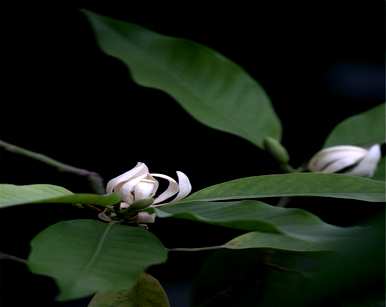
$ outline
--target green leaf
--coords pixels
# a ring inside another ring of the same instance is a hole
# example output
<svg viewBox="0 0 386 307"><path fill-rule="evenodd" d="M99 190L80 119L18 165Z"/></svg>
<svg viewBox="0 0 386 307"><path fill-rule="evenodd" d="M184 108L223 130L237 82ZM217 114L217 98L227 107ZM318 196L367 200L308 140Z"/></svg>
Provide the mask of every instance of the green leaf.
<svg viewBox="0 0 386 307"><path fill-rule="evenodd" d="M336 145L348 145L367 146L385 142L385 103L382 104L363 113L356 115L345 120L336 126L328 137L323 147L328 147Z"/></svg>
<svg viewBox="0 0 386 307"><path fill-rule="evenodd" d="M58 223L49 227L37 235L31 242L32 250L28 260L28 265L32 272L53 277L56 281L60 290L59 300L68 300L83 297L94 293L128 289L134 286L141 273L151 265L162 263L166 260L167 254L166 250L158 239L149 232L141 228L122 225L112 223L108 224L92 220L73 220Z"/></svg>
<svg viewBox="0 0 386 307"><path fill-rule="evenodd" d="M171 217L195 221L243 230L252 231L234 239L221 247L233 249L254 248L268 248L295 251L320 251L332 249L332 244L339 238L350 236L356 231L356 228L344 228L331 225L324 222L314 215L306 211L300 209L275 207L264 203L252 200L229 202L209 202L199 201L195 202L174 204L154 209L158 217L163 218Z"/></svg>
<svg viewBox="0 0 386 307"><path fill-rule="evenodd" d="M385 180L385 175L386 161L386 157L383 157L380 161L377 167L377 169L373 177L373 179L378 180Z"/></svg>
<svg viewBox="0 0 386 307"><path fill-rule="evenodd" d="M170 307L169 302L166 294L158 280L148 274L143 273L133 288L129 290L114 291L103 293L99 293L95 295L88 306L89 307Z"/></svg>
<svg viewBox="0 0 386 307"><path fill-rule="evenodd" d="M283 234L275 234L259 232L251 232L246 234L239 236L226 243L223 247L230 249L264 248L280 250L302 252L316 252L332 250L334 249L334 245L330 243L323 242L317 241L311 239L303 240L298 238Z"/></svg>
<svg viewBox="0 0 386 307"><path fill-rule="evenodd" d="M294 174L270 175L243 178L234 180L211 186L194 193L183 201L189 201L196 200L203 201L226 200L271 197L296 196L315 196L322 197L343 198L374 202L385 202L385 186L383 182L365 178L336 174L292 173Z"/></svg>
<svg viewBox="0 0 386 307"><path fill-rule="evenodd" d="M181 106L197 120L210 127L237 135L248 140L261 147L264 138L269 136L279 140L281 136L281 126L268 98L261 86L246 73L243 69L220 54L207 47L188 40L174 38L158 34L133 24L98 15L90 12L85 12L96 34L97 41L104 52L123 61L130 69L134 79L138 84L148 87L159 89L174 97Z"/></svg>
<svg viewBox="0 0 386 307"><path fill-rule="evenodd" d="M48 184L39 184L19 186L8 184L0 184L0 208L35 203L49 203L90 204L105 206L118 203L120 200L119 196L115 194L104 195L90 194L75 194L62 187Z"/></svg>

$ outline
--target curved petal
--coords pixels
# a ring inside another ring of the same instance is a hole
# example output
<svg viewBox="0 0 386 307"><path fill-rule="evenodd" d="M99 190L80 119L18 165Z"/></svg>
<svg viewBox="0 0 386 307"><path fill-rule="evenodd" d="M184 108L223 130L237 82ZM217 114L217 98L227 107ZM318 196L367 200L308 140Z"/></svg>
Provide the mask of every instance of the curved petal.
<svg viewBox="0 0 386 307"><path fill-rule="evenodd" d="M380 147L377 143L369 149L367 155L360 161L358 165L348 172L345 174L360 176L365 176L372 177L377 167L377 165L381 157L381 152Z"/></svg>
<svg viewBox="0 0 386 307"><path fill-rule="evenodd" d="M147 167L144 163L140 162L138 162L136 166L132 169L110 180L107 184L107 185L106 189L107 193L111 193L123 183L126 181L130 180L137 176L138 176L150 173Z"/></svg>
<svg viewBox="0 0 386 307"><path fill-rule="evenodd" d="M126 202L130 204L134 201L134 197L132 192L134 191L134 187L142 180L147 176L147 174L143 174L130 180L126 182L121 185L117 192L120 194L122 199Z"/></svg>
<svg viewBox="0 0 386 307"><path fill-rule="evenodd" d="M134 186L134 191L133 189L134 197L135 201L153 197L158 187L158 182L155 180L142 179L139 183Z"/></svg>
<svg viewBox="0 0 386 307"><path fill-rule="evenodd" d="M337 145L339 146L334 146L328 147L326 148L321 150L320 152L325 152L327 153L333 151L357 151L362 152L365 150L366 152L366 149L363 148L358 146L348 145Z"/></svg>
<svg viewBox="0 0 386 307"><path fill-rule="evenodd" d="M358 158L358 157L349 156L345 156L340 158L339 158L335 161L325 166L325 168L321 170L321 172L326 173L333 173L338 172L346 168L354 165L360 161L362 157Z"/></svg>
<svg viewBox="0 0 386 307"><path fill-rule="evenodd" d="M184 198L191 192L192 188L191 184L188 177L182 172L178 171L177 171L179 190L178 194L177 195L174 199L173 201L177 201Z"/></svg>
<svg viewBox="0 0 386 307"><path fill-rule="evenodd" d="M352 161L351 164L355 164L367 154L366 150L360 147L350 146L337 146L329 148L320 151L312 158L308 165L308 169L312 171L321 171L325 172L325 168L326 168L331 164L337 161L342 159L346 159Z"/></svg>
<svg viewBox="0 0 386 307"><path fill-rule="evenodd" d="M160 178L165 179L169 182L169 184L166 190L157 197L155 199L153 203L153 205L157 204L173 196L178 193L179 190L177 182L172 178L166 175L160 174L151 173L150 175L156 177Z"/></svg>

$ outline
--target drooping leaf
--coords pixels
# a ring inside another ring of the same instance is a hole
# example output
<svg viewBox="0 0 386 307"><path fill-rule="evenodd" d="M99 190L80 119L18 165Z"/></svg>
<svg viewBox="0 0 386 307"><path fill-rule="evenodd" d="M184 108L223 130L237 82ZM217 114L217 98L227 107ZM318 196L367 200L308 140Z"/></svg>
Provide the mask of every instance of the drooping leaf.
<svg viewBox="0 0 386 307"><path fill-rule="evenodd" d="M263 139L269 136L279 140L281 136L281 125L273 110L269 99L260 85L254 80L240 67L223 56L207 47L187 40L170 37L158 34L133 24L98 15L90 12L85 12L96 34L97 41L104 52L123 61L130 69L134 79L138 84L162 90L176 99L186 111L190 113L194 118L210 127L237 135L248 140L261 147Z"/></svg>
<svg viewBox="0 0 386 307"><path fill-rule="evenodd" d="M282 250L286 251L307 252L316 252L332 250L335 248L330 242L326 242L309 239L303 240L298 238L283 234L275 234L260 232L255 231L239 236L224 244L224 247L230 249L241 249L260 248Z"/></svg>
<svg viewBox="0 0 386 307"><path fill-rule="evenodd" d="M134 286L141 273L151 265L162 263L166 260L166 250L158 239L148 231L137 227L131 227L112 223L108 224L92 220L72 220L54 224L37 235L31 242L32 250L28 260L28 265L32 272L53 277L59 286L60 291L59 300L68 300L83 297L98 292L106 292L114 290L125 290Z"/></svg>
<svg viewBox="0 0 386 307"><path fill-rule="evenodd" d="M267 307L274 306L295 306L304 307L314 306L316 302L328 302L327 305L331 302L333 306L352 306L347 302L362 302L356 306L378 306L385 298L384 294L385 280L384 270L385 264L385 217L383 212L376 219L369 222L363 227L358 230L355 235L348 239L339 240L336 245L337 252L321 257L316 269L311 276L307 274L308 277L302 285L290 292L286 291L281 292L272 284L265 288L265 294L269 294L265 301L261 306ZM373 301L374 304L366 304L366 301ZM327 304L318 304L318 306L324 306ZM300 290L303 295L298 295ZM280 297L276 294L280 292Z"/></svg>
<svg viewBox="0 0 386 307"><path fill-rule="evenodd" d="M324 147L334 146L335 145L347 145L368 146L379 143L385 142L385 103L382 104L367 111L349 118L345 120L336 126L326 140Z"/></svg>
<svg viewBox="0 0 386 307"><path fill-rule="evenodd" d="M209 202L199 201L195 202L174 204L155 209L155 211L160 218L172 217L182 219L186 219L210 224L250 231L250 232L238 237L223 245L222 247L233 249L256 248L268 248L295 251L318 251L329 250L334 242L339 238L352 236L355 232L357 228L346 228L334 226L326 223L321 220L316 216L304 210L292 208L284 208L272 206L264 203L252 200L245 201L225 202Z"/></svg>
<svg viewBox="0 0 386 307"><path fill-rule="evenodd" d="M106 195L88 194L75 194L62 187L48 184L39 184L19 186L10 184L0 184L0 208L33 203L49 203L88 204L92 204L105 206L118 203L120 200L119 196L115 194Z"/></svg>
<svg viewBox="0 0 386 307"><path fill-rule="evenodd" d="M143 273L133 288L128 290L114 291L96 294L87 307L170 307L169 302L166 294L158 280L148 274Z"/></svg>
<svg viewBox="0 0 386 307"><path fill-rule="evenodd" d="M250 177L238 179L211 186L194 193L184 200L187 201L198 200L203 201L226 200L272 197L295 196L312 196L353 199L371 202L385 202L385 184L375 180L353 176L337 174L292 173L294 174L269 175Z"/></svg>
<svg viewBox="0 0 386 307"><path fill-rule="evenodd" d="M377 169L373 177L373 179L380 180L385 180L385 175L386 161L386 157L383 157L378 164Z"/></svg>

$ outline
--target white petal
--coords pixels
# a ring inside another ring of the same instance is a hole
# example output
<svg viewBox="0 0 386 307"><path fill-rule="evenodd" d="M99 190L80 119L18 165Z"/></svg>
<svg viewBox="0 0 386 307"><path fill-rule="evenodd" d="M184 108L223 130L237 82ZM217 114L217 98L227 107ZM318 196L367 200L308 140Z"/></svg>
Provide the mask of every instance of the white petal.
<svg viewBox="0 0 386 307"><path fill-rule="evenodd" d="M380 146L377 144L371 147L368 151L367 155L361 160L357 166L345 174L360 176L365 176L372 177L377 167L377 165L381 157L381 153Z"/></svg>
<svg viewBox="0 0 386 307"><path fill-rule="evenodd" d="M177 171L179 190L178 194L177 195L174 199L173 201L177 201L184 198L191 192L192 188L191 184L188 177L182 172L178 171Z"/></svg>
<svg viewBox="0 0 386 307"><path fill-rule="evenodd" d="M153 180L142 179L139 183L135 185L134 190L134 197L135 201L153 197L158 187L158 182Z"/></svg>
<svg viewBox="0 0 386 307"><path fill-rule="evenodd" d="M358 161L362 160L359 158L351 156L348 156L337 159L336 161L329 164L323 169L322 168L321 172L326 173L335 173L340 171L346 168L355 165Z"/></svg>
<svg viewBox="0 0 386 307"><path fill-rule="evenodd" d="M121 184L129 180L141 175L148 174L149 172L148 168L147 167L144 163L140 162L138 162L136 166L132 169L119 176L112 179L107 183L107 185L106 189L107 193L111 193L117 189Z"/></svg>
<svg viewBox="0 0 386 307"><path fill-rule="evenodd" d="M155 199L153 203L153 205L161 202L173 196L178 193L179 190L177 182L172 178L166 175L160 174L156 174L152 173L149 175L156 177L166 179L169 183L169 184L166 190L157 197Z"/></svg>
<svg viewBox="0 0 386 307"><path fill-rule="evenodd" d="M133 192L136 185L148 175L144 174L143 175L136 177L128 181L123 183L120 187L117 192L119 193L122 199L126 202L130 204L134 201L134 197L132 192Z"/></svg>
<svg viewBox="0 0 386 307"><path fill-rule="evenodd" d="M328 147L324 149L320 150L324 152L339 151L356 151L363 152L364 149L365 151L367 150L363 148L358 146L348 145L337 145L339 146L334 146Z"/></svg>
<svg viewBox="0 0 386 307"><path fill-rule="evenodd" d="M137 216L137 223L141 224L144 223L153 223L155 222L156 214L153 213L151 214L147 212L139 212Z"/></svg>
<svg viewBox="0 0 386 307"><path fill-rule="evenodd" d="M324 171L324 168L328 167L330 164L342 159L344 159L347 166L357 163L361 159L367 154L367 150L360 147L352 146L334 146L320 151L312 158L308 165L308 169L312 171ZM348 162L351 161L351 164ZM334 169L334 167L331 168Z"/></svg>
<svg viewBox="0 0 386 307"><path fill-rule="evenodd" d="M120 209L126 209L130 207L130 204L129 204L125 202L121 202L120 205Z"/></svg>

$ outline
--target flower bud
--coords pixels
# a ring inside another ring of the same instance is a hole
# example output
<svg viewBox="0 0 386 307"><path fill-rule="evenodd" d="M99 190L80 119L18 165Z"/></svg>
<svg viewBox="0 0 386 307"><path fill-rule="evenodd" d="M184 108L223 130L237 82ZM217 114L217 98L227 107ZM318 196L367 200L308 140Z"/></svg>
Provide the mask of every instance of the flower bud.
<svg viewBox="0 0 386 307"><path fill-rule="evenodd" d="M156 214L153 213L151 214L147 212L138 212L137 219L137 223L140 224L144 224L153 223L155 222Z"/></svg>
<svg viewBox="0 0 386 307"><path fill-rule="evenodd" d="M263 145L265 150L271 154L273 158L281 164L288 164L289 160L289 156L287 150L275 139L270 137L266 137L264 140Z"/></svg>
<svg viewBox="0 0 386 307"><path fill-rule="evenodd" d="M376 171L377 165L381 157L380 145L376 144L367 149L355 146L350 146L346 145L342 146L335 146L324 149L315 154L308 164L308 169L313 172L332 173L342 172L342 173L350 175L363 176L372 177L375 171Z"/></svg>
<svg viewBox="0 0 386 307"><path fill-rule="evenodd" d="M144 199L151 198L155 193L158 187L158 183L154 178L148 179L141 179L134 187L134 191L133 189L134 194L134 198L136 201Z"/></svg>

